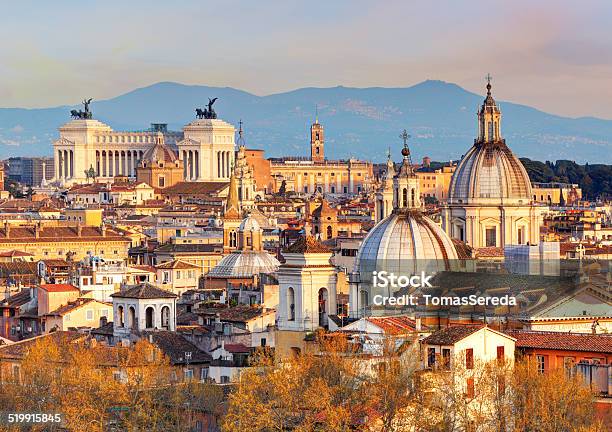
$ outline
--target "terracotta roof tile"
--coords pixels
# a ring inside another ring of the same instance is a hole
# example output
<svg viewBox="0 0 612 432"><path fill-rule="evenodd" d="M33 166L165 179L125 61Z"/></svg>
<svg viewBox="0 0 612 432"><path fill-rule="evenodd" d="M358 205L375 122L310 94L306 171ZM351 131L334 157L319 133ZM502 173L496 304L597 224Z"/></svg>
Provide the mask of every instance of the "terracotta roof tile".
<svg viewBox="0 0 612 432"><path fill-rule="evenodd" d="M367 318L368 321L382 329L386 334L391 335L397 335L406 333L411 332L416 330L416 322L412 319L406 316L392 316L388 317L371 317Z"/></svg>
<svg viewBox="0 0 612 432"><path fill-rule="evenodd" d="M165 298L175 298L179 296L171 292L157 287L151 284L147 283L142 283L127 288L127 289L111 294L111 297L118 298L135 298L142 299Z"/></svg>
<svg viewBox="0 0 612 432"><path fill-rule="evenodd" d="M422 340L423 344L436 345L452 345L486 326L482 325L477 325L471 326L455 326L449 327L439 330Z"/></svg>
<svg viewBox="0 0 612 432"><path fill-rule="evenodd" d="M516 348L526 348L574 351L592 352L612 354L612 335L608 334L587 334L537 331L515 331L506 333L517 339L516 344Z"/></svg>
<svg viewBox="0 0 612 432"><path fill-rule="evenodd" d="M79 289L73 285L69 284L41 284L40 288L48 292L62 292L79 291Z"/></svg>

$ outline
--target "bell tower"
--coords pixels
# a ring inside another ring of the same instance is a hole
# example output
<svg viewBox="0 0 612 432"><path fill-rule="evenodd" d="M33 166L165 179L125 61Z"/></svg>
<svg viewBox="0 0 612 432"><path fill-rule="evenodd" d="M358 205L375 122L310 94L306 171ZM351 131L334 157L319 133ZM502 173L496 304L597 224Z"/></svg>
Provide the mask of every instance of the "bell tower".
<svg viewBox="0 0 612 432"><path fill-rule="evenodd" d="M324 131L323 126L319 123L317 114L314 122L311 126L311 160L315 162L323 162L325 158L324 155Z"/></svg>

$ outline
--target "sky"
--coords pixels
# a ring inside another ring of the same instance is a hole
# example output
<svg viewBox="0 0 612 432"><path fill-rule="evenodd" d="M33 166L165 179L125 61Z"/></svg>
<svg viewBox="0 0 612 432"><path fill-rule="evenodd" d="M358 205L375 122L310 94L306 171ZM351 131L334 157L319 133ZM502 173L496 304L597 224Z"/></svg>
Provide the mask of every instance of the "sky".
<svg viewBox="0 0 612 432"><path fill-rule="evenodd" d="M482 93L486 73L493 75L496 97L564 116L593 116L612 120L612 2L606 0L418 1L305 0L251 1L226 0L206 1L125 1L57 0L45 2L22 0L3 4L3 23L0 29L0 107L44 107L79 103L85 95L98 99L110 98L160 81L234 87L260 95L278 93L303 87L329 87L339 85L354 87L407 87L430 78L452 82L477 93Z"/></svg>

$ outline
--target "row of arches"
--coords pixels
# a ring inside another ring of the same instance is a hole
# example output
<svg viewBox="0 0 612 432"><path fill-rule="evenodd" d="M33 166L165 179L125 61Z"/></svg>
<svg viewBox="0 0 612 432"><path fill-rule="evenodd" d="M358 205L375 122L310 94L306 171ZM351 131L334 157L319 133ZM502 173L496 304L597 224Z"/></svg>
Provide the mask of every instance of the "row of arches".
<svg viewBox="0 0 612 432"><path fill-rule="evenodd" d="M123 305L119 305L117 309L117 317L118 327L123 328L128 328L132 330L139 330L136 308L133 306L128 306L126 311ZM156 321L156 312L154 306L149 306L145 308L145 328L141 330L153 329L157 328ZM162 306L160 313L160 317L161 329L170 330L170 323L171 315L169 306Z"/></svg>
<svg viewBox="0 0 612 432"><path fill-rule="evenodd" d="M327 288L323 287L318 290L317 300L318 302L318 322L319 326L323 326L327 325L328 321L328 292ZM295 291L293 287L289 287L287 290L287 307L288 315L287 317L288 321L296 321L295 300Z"/></svg>

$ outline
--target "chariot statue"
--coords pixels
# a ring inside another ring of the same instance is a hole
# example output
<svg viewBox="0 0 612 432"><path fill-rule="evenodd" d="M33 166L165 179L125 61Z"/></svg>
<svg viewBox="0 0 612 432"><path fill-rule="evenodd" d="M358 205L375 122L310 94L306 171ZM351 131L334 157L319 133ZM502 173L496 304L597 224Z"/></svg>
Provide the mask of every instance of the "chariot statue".
<svg viewBox="0 0 612 432"><path fill-rule="evenodd" d="M213 104L215 103L218 98L209 99L209 103L207 105L208 108L203 109L203 110L200 108L196 108L196 117L199 119L216 119L217 115L214 109L213 108Z"/></svg>
<svg viewBox="0 0 612 432"><path fill-rule="evenodd" d="M84 107L84 110L74 110L74 109L70 111L71 117L74 119L92 119L92 113L89 108L90 103L94 99L90 98L89 99L85 99L82 103Z"/></svg>

